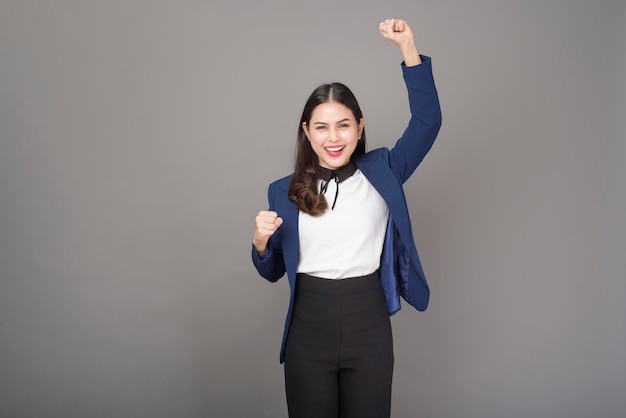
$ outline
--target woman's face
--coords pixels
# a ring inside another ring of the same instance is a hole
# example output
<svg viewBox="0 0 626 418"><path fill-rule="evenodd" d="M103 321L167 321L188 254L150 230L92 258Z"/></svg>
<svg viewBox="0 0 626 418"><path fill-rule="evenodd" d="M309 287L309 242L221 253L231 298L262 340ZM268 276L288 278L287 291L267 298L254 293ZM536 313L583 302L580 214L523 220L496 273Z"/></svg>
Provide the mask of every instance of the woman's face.
<svg viewBox="0 0 626 418"><path fill-rule="evenodd" d="M363 117L357 122L351 110L343 104L336 102L327 102L319 105L314 109L309 123L304 122L302 126L309 140L313 150L318 157L320 166L330 169L338 169L348 163L362 135L364 124Z"/></svg>

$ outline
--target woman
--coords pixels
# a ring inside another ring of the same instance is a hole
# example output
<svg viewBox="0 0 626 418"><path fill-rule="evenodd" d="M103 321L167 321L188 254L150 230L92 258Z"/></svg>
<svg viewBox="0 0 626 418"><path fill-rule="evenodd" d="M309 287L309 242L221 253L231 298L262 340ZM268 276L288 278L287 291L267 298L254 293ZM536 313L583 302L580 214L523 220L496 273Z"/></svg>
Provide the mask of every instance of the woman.
<svg viewBox="0 0 626 418"><path fill-rule="evenodd" d="M268 191L269 210L257 214L252 251L253 262L259 273L273 283L287 272L291 293L280 357L284 367L289 417L389 417L393 363L392 337L389 316L400 310L400 296L419 310L427 309L429 291L414 243L408 210L402 187L431 147L440 127L441 115L429 58L418 54L410 26L403 20L389 19L379 24L380 33L399 47L404 60L401 65L408 92L412 117L404 133L391 151L385 148L365 153L365 133L363 116L354 95L346 86L336 83L322 85L311 94L303 110L298 133L294 173L271 184Z"/></svg>

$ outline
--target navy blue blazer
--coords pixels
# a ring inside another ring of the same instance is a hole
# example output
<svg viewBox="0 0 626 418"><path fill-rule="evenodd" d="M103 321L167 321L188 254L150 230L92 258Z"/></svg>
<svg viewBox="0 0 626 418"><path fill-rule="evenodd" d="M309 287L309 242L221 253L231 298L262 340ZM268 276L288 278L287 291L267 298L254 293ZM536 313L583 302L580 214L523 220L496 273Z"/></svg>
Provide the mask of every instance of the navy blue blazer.
<svg viewBox="0 0 626 418"><path fill-rule="evenodd" d="M380 267L380 277L390 316L400 310L400 296L421 312L427 308L430 293L414 241L408 208L402 185L411 175L430 149L438 133L441 123L441 114L438 97L433 78L430 57L422 56L422 64L410 67L401 66L408 92L411 118L405 131L392 149L380 148L360 156L354 156L353 161L386 202L389 210L389 218ZM260 275L273 283L287 273L291 291L290 302L285 323L279 361L284 362L284 349L290 325L294 302L296 272L299 251L298 222L299 212L294 202L287 198L291 175L271 183L268 190L269 210L274 211L283 219L283 223L270 239L265 253L260 257L252 246L252 260Z"/></svg>

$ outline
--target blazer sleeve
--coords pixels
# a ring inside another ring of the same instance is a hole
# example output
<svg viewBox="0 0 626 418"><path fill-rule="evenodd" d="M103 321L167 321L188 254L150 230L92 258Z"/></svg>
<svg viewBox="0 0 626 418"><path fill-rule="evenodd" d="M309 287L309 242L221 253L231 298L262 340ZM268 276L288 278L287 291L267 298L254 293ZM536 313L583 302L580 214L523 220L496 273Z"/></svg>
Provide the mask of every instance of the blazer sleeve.
<svg viewBox="0 0 626 418"><path fill-rule="evenodd" d="M430 57L422 56L422 63L416 66L408 67L402 62L403 75L407 89L411 116L409 123L402 136L390 151L390 166L402 184L410 177L432 146L440 128L442 118L438 96L433 77Z"/></svg>
<svg viewBox="0 0 626 418"><path fill-rule="evenodd" d="M275 282L285 274L286 270L283 255L282 248L280 244L280 227L270 238L266 250L262 256L259 256L253 244L251 254L253 263L259 274L270 282ZM269 211L276 211L276 187L270 184L268 191Z"/></svg>

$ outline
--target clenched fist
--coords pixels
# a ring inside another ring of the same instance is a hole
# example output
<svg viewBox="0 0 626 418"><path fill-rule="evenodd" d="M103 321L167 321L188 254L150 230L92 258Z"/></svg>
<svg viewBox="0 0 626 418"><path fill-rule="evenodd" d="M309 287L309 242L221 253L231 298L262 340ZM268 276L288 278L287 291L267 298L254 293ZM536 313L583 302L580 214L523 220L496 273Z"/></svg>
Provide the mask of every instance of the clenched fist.
<svg viewBox="0 0 626 418"><path fill-rule="evenodd" d="M275 232L283 222L283 219L279 217L277 213L272 211L260 211L255 218L256 222L256 227L253 239L253 244L257 252L261 256L265 251L269 239Z"/></svg>
<svg viewBox="0 0 626 418"><path fill-rule="evenodd" d="M387 19L379 24L379 30L382 36L390 40L400 48L406 65L409 66L413 66L421 63L421 60L415 46L413 33L406 21L399 19Z"/></svg>

